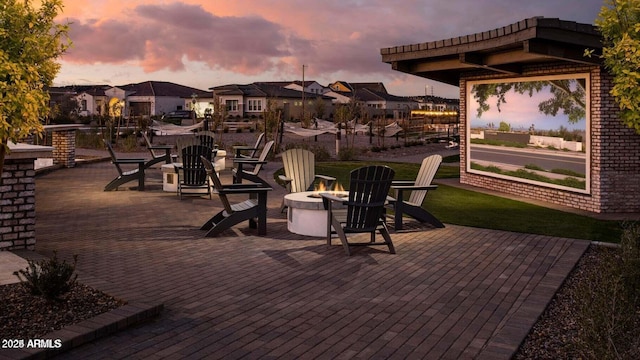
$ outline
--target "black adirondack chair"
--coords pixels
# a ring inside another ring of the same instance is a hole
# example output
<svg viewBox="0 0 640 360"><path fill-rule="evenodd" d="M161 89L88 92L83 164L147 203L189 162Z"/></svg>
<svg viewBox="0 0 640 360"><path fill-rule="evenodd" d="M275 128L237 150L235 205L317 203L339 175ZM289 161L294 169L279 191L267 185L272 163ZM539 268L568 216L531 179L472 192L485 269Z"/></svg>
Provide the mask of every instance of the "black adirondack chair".
<svg viewBox="0 0 640 360"><path fill-rule="evenodd" d="M211 198L211 187L208 181L205 167L201 159L203 157L210 161L212 157L212 151L209 147L201 145L192 145L182 148L181 155L182 165L176 165L178 174L178 192L182 200L184 194L193 193L200 195L204 193L200 190L206 190L206 194Z"/></svg>
<svg viewBox="0 0 640 360"><path fill-rule="evenodd" d="M104 191L109 191L116 190L120 186L131 181L138 181L138 185L137 190L144 191L145 171L144 173L146 160L141 158L117 158L113 149L108 141L103 141L111 157L111 161L115 166L119 174L118 176L105 186ZM122 165L136 165L136 167L130 170L123 170Z"/></svg>
<svg viewBox="0 0 640 360"><path fill-rule="evenodd" d="M147 148L152 156L151 160L149 160L144 164L145 169L159 163L164 162L167 164L171 164L172 162L171 155L172 145L153 145L145 132L142 132L143 137L145 140ZM155 150L162 150L161 154L156 154Z"/></svg>
<svg viewBox="0 0 640 360"><path fill-rule="evenodd" d="M385 212L385 205L390 187L395 174L394 170L386 166L366 166L351 171L348 198L342 198L331 193L321 193L327 212L328 219L327 224L327 244L331 246L332 226L339 237L347 255L351 255L350 246L360 246L383 245L387 246L390 253L394 254L395 250L384 218ZM347 235L352 233L370 233L370 242L347 242ZM376 242L375 237L377 231L384 237L384 242ZM342 204L347 209L333 209L334 204Z"/></svg>
<svg viewBox="0 0 640 360"><path fill-rule="evenodd" d="M195 137L200 141L200 145L208 146L212 149L216 149L217 147L216 143L215 142L215 133L211 131L200 131L195 134Z"/></svg>
<svg viewBox="0 0 640 360"><path fill-rule="evenodd" d="M265 135L265 132L259 134L255 143L255 145L251 146L234 146L235 158L255 158L257 154Z"/></svg>
<svg viewBox="0 0 640 360"><path fill-rule="evenodd" d="M271 186L260 176L260 172L264 164L268 163L267 157L274 144L273 140L266 143L258 158L234 158L234 165L237 165L232 171L233 178L235 183L242 183L243 179L256 183L260 183L266 187ZM254 167L251 169L247 169L247 166Z"/></svg>
<svg viewBox="0 0 640 360"><path fill-rule="evenodd" d="M243 221L249 221L250 228L257 228L259 235L266 235L267 207L267 194L272 188L259 183L233 184L229 184L223 185L217 175L213 165L210 160L202 157L201 160L205 167L206 171L214 186L215 191L219 197L223 205L223 209L208 220L202 225L201 230L207 230L206 237L212 237L217 235L221 232ZM245 194L249 196L248 199L238 203L232 204L226 196L230 194Z"/></svg>

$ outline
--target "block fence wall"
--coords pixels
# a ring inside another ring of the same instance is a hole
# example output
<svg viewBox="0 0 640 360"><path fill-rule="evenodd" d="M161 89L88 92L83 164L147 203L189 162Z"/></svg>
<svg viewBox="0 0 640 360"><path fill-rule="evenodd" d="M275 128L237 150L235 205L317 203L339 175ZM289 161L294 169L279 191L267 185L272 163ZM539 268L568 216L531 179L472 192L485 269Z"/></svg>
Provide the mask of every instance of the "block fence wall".
<svg viewBox="0 0 640 360"><path fill-rule="evenodd" d="M618 106L610 93L612 86L612 76L598 66L558 64L525 67L522 76L555 75L577 73L590 73L590 142L590 194L584 194L482 175L466 172L466 144L467 109L466 89L467 81L492 79L509 78L508 76L479 72L464 76L460 81L460 124L461 128L460 149L460 182L471 185L597 213L640 213L640 136L631 129L622 124L618 117Z"/></svg>
<svg viewBox="0 0 640 360"><path fill-rule="evenodd" d="M36 244L35 233L35 180L34 159L6 159L2 175L2 183L0 186L0 250L34 249Z"/></svg>

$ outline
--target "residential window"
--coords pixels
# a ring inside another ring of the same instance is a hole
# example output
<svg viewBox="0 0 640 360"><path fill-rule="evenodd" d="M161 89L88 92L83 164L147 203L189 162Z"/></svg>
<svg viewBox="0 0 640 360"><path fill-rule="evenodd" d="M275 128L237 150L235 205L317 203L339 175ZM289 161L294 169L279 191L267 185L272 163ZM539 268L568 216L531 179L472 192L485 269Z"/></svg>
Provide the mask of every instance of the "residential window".
<svg viewBox="0 0 640 360"><path fill-rule="evenodd" d="M226 100L225 103L227 111L238 111L238 100Z"/></svg>
<svg viewBox="0 0 640 360"><path fill-rule="evenodd" d="M248 105L248 111L262 111L262 101L260 100L249 100Z"/></svg>

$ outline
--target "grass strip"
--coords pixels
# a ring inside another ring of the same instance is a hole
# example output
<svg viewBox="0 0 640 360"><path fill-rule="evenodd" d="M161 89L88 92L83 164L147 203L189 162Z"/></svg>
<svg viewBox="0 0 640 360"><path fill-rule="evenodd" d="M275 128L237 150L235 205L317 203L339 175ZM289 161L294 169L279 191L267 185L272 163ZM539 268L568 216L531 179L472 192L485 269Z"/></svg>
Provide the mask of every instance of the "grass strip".
<svg viewBox="0 0 640 360"><path fill-rule="evenodd" d="M440 184L438 189L429 193L423 206L444 223L475 227L543 235L616 243L620 241L622 225L619 221L607 221L501 197ZM316 173L336 177L341 184L348 186L349 172L358 167L373 164L383 164L391 167L396 171L395 180L414 180L419 169L419 164L380 162L322 162L316 164ZM441 165L435 178L459 178L459 167Z"/></svg>

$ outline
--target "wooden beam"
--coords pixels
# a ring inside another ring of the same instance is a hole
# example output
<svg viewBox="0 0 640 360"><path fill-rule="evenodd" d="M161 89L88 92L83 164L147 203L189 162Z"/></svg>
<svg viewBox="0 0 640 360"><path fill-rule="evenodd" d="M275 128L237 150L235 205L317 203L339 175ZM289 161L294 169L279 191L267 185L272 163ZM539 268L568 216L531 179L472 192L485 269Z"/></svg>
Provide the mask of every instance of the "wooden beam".
<svg viewBox="0 0 640 360"><path fill-rule="evenodd" d="M418 61L412 62L409 66L410 72L430 72L448 70L452 70L469 69L475 66L461 63L458 58L450 58L448 59L441 59L439 60L427 59L424 61Z"/></svg>
<svg viewBox="0 0 640 360"><path fill-rule="evenodd" d="M469 65L477 68L484 69L506 74L513 75L521 75L522 69L519 64L512 63L497 64L493 65L489 64L485 57L480 54L476 53L463 53L459 55L459 59L461 63Z"/></svg>
<svg viewBox="0 0 640 360"><path fill-rule="evenodd" d="M547 41L528 40L523 42L523 50L528 53L535 54L549 58L585 64L592 65L598 65L602 62L598 54L600 49L594 49L596 53L589 57L584 56L585 47L579 47L566 44L555 43Z"/></svg>

